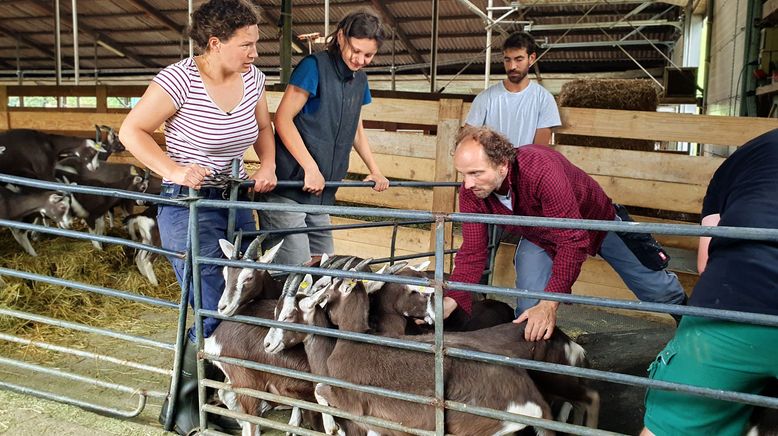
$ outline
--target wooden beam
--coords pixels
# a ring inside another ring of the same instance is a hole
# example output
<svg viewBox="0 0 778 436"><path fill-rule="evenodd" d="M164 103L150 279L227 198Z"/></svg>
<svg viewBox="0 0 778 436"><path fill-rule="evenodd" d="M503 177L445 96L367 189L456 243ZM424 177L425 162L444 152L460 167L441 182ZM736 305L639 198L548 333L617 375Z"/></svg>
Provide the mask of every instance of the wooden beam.
<svg viewBox="0 0 778 436"><path fill-rule="evenodd" d="M763 133L778 128L778 119L716 116L669 113L575 108L564 107L559 109L563 125L555 131L558 133L618 138L645 139L664 141L680 141L704 144L738 146Z"/></svg>
<svg viewBox="0 0 778 436"><path fill-rule="evenodd" d="M406 48L406 49L411 56L415 63L421 64L425 64L424 59L415 47L410 39L403 30L399 23L396 21L394 16L382 0L370 0L373 7L378 11L385 23L392 27L396 35ZM427 76L426 68L421 70L425 77Z"/></svg>
<svg viewBox="0 0 778 436"><path fill-rule="evenodd" d="M182 34L185 27L175 22L148 3L146 0L130 0L130 3L141 9L145 14L145 15L161 24L178 35Z"/></svg>
<svg viewBox="0 0 778 436"><path fill-rule="evenodd" d="M44 45L36 42L22 35L19 31L0 25L0 33L4 34L9 37L15 40L18 40L20 44L33 48L39 51L47 56L47 58L56 59L56 53L52 51Z"/></svg>

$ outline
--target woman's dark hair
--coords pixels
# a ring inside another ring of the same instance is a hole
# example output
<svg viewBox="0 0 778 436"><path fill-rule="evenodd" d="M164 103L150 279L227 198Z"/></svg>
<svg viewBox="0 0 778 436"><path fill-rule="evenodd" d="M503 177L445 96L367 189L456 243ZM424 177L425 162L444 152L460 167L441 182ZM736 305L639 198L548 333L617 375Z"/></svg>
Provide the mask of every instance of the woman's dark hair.
<svg viewBox="0 0 778 436"><path fill-rule="evenodd" d="M341 48L338 43L337 36L338 32L342 30L345 38L348 42L348 38L367 39L371 39L376 41L379 49L385 39L385 34L379 17L374 13L368 10L363 10L350 13L339 22L336 29L328 36L327 43L327 50L331 53L339 53Z"/></svg>
<svg viewBox="0 0 778 436"><path fill-rule="evenodd" d="M470 139L480 144L483 148L489 160L495 167L509 162L515 158L515 150L510 141L504 136L487 127L478 127L466 125L459 132L456 138L457 147L466 140Z"/></svg>
<svg viewBox="0 0 778 436"><path fill-rule="evenodd" d="M523 32L516 32L510 35L509 35L503 43L502 50L504 51L508 49L525 49L528 56L534 53L537 54L537 45L534 38L529 33Z"/></svg>
<svg viewBox="0 0 778 436"><path fill-rule="evenodd" d="M206 50L209 38L216 37L222 41L230 39L238 29L251 25L257 25L260 20L260 15L257 9L249 0L211 0L198 7L192 14L191 24L188 30L188 34L200 51Z"/></svg>

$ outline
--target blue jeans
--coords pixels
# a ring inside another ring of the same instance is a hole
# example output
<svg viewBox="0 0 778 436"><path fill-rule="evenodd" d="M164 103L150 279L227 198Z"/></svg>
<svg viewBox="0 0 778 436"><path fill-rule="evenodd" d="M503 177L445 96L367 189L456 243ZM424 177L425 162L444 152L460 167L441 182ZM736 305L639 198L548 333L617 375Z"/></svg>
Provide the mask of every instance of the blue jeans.
<svg viewBox="0 0 778 436"><path fill-rule="evenodd" d="M215 208L198 208L200 257L222 258L223 254L218 241L226 238L229 209ZM186 251L189 214L189 208L159 204L157 219L163 248L180 252ZM203 309L216 311L225 285L221 266L213 265L200 265L202 305ZM236 230L252 231L256 230L252 210L238 209L236 213ZM184 197L188 195L188 188L165 183L162 188L161 196L167 198ZM184 259L168 257L180 286L184 289ZM220 323L220 319L210 318L203 318L203 335L208 338ZM208 199L223 199L223 189L213 188L203 188L200 192L201 196ZM194 297L193 286L190 281L189 305L194 307ZM241 251L245 251L250 243L250 238L243 238ZM188 333L190 340L195 341L194 328L190 328Z"/></svg>
<svg viewBox="0 0 778 436"><path fill-rule="evenodd" d="M654 271L644 266L635 256L616 233L608 231L601 247L599 253L614 269L624 281L628 288L642 301L673 304L679 304L683 302L685 297L684 291L676 275L672 272L666 270ZM516 288L533 291L544 291L551 275L552 259L542 248L525 239L521 239L517 246L514 261L516 272ZM517 298L516 317L526 310L538 304L538 299L524 298Z"/></svg>

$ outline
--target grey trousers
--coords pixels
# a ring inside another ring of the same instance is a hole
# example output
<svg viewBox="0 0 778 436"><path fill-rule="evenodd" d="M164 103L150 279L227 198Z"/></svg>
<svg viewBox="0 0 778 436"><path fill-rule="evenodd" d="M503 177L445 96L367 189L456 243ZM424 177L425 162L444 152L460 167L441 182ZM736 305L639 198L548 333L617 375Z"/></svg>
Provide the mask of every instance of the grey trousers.
<svg viewBox="0 0 778 436"><path fill-rule="evenodd" d="M318 231L307 233L294 233L283 236L283 243L275 258L274 263L293 265L298 265L309 261L312 256L319 256L325 253L333 255L334 247L331 231ZM258 210L260 222L260 229L264 230L273 229L286 229L325 226L330 225L330 218L328 214L320 214L299 212L271 211ZM291 199L271 193L261 195L261 201L290 204L299 204ZM268 246L275 245L280 238L269 238Z"/></svg>

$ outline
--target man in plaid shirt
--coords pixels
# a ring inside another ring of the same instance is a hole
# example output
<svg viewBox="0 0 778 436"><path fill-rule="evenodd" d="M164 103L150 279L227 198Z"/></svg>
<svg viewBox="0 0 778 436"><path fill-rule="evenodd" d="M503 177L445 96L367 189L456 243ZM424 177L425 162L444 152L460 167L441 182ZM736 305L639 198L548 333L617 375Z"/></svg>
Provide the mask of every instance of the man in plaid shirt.
<svg viewBox="0 0 778 436"><path fill-rule="evenodd" d="M457 171L464 177L459 196L461 212L597 220L617 220L614 205L596 181L552 148L542 145L528 145L515 149L505 137L487 128L466 126L459 134L454 160ZM664 269L657 271L644 266L614 232L536 227L505 226L505 231L521 235L515 257L518 289L569 294L587 256L599 254L616 270L628 286L642 301L681 304L685 301L685 294L675 274ZM449 279L453 282L478 283L484 270L488 254L487 224L462 223L463 242L455 259L455 268ZM528 321L524 336L531 341L550 338L555 325L558 302L519 298L516 322ZM444 315L448 315L458 307L470 314L471 296L469 292L452 290L448 292L444 301Z"/></svg>

